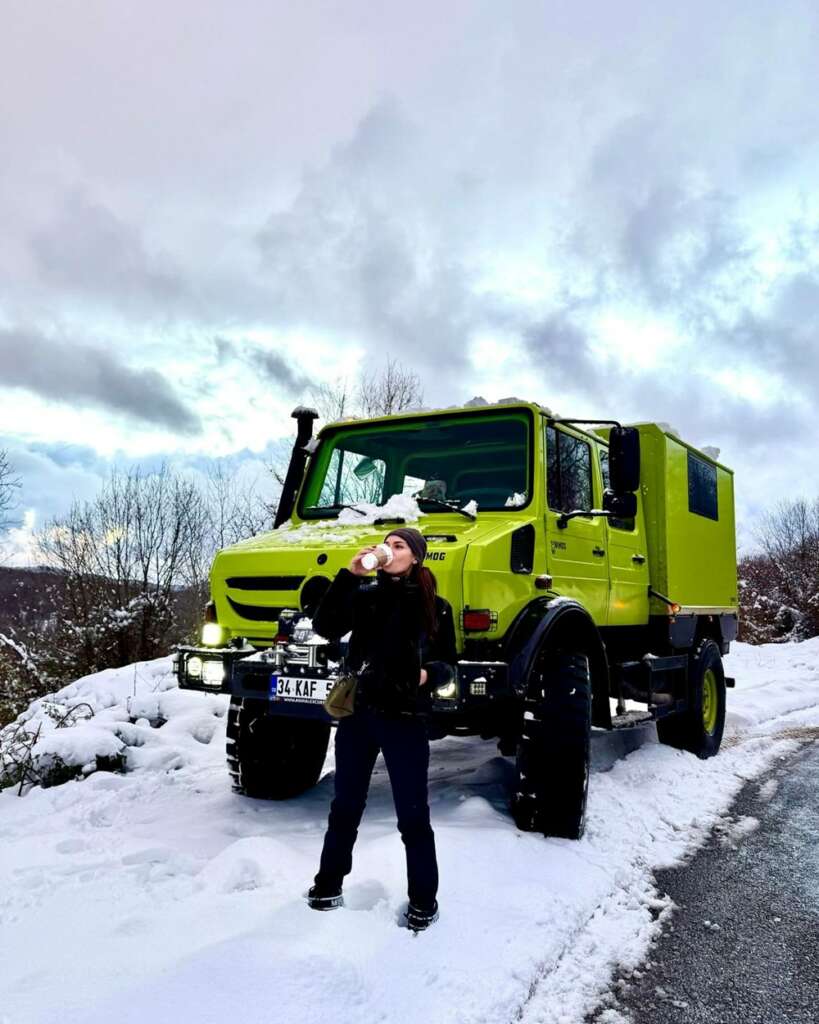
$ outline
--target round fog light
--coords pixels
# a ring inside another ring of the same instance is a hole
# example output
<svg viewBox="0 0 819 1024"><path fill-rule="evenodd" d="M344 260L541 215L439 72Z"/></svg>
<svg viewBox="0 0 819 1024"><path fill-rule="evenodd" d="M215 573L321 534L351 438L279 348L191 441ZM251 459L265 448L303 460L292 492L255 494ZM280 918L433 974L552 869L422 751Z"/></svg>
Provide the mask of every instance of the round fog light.
<svg viewBox="0 0 819 1024"><path fill-rule="evenodd" d="M457 697L458 691L458 687L456 681L453 680L435 689L435 696L446 699L453 699Z"/></svg>
<svg viewBox="0 0 819 1024"><path fill-rule="evenodd" d="M223 642L224 632L223 628L217 623L208 622L203 625L201 636L203 645L216 647L221 646Z"/></svg>

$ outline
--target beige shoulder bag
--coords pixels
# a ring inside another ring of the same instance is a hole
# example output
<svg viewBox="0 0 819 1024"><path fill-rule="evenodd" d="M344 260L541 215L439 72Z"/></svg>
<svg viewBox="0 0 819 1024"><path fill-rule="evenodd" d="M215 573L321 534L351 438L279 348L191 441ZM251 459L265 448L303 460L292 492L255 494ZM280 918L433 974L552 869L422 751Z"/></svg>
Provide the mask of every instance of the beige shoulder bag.
<svg viewBox="0 0 819 1024"><path fill-rule="evenodd" d="M342 718L353 714L357 681L356 677L347 671L343 673L337 682L332 687L323 705L327 713L335 718Z"/></svg>

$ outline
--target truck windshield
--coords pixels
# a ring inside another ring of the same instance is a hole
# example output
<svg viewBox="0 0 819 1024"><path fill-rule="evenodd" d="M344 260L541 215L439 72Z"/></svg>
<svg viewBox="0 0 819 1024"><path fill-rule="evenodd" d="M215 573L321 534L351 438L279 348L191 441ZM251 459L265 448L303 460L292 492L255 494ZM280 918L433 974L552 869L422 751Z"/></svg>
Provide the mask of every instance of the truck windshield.
<svg viewBox="0 0 819 1024"><path fill-rule="evenodd" d="M463 505L474 499L482 512L528 505L531 493L530 474L531 416L526 409L474 415L441 416L379 424L346 425L324 435L312 460L299 502L299 515L304 519L337 515L342 507L364 502L382 505L394 494L414 496L424 512L441 512L440 501Z"/></svg>

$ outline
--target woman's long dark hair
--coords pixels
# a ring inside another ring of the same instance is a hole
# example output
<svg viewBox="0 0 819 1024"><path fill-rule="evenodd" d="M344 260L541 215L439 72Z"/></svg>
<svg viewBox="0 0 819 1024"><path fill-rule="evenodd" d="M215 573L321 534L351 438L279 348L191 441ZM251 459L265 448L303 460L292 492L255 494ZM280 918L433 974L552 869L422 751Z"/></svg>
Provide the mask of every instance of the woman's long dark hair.
<svg viewBox="0 0 819 1024"><path fill-rule="evenodd" d="M423 625L429 639L433 638L437 634L438 624L436 605L437 583L434 575L430 569L420 563L414 566L410 578L420 586L421 608Z"/></svg>

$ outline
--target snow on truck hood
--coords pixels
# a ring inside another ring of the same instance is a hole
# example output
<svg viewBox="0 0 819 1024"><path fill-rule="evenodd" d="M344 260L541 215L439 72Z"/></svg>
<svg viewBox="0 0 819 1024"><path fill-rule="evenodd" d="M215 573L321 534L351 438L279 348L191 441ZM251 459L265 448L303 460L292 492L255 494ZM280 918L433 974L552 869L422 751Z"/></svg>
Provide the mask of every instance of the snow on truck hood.
<svg viewBox="0 0 819 1024"><path fill-rule="evenodd" d="M510 520L496 511L482 515L473 501L465 509L477 513L478 519L471 520L457 512L423 512L413 499L403 496L394 496L383 507L361 502L356 505L366 511L363 516L350 509L344 509L337 518L323 519L295 524L290 520L277 529L257 535L221 551L216 560L266 553L288 553L295 556L295 549L350 549L351 553L363 546L380 542L388 535L391 525L417 528L434 543L437 536L446 536L448 548L458 543L470 543L478 539L485 540L495 534L501 536L523 525L520 518ZM401 519L403 523L375 522Z"/></svg>

